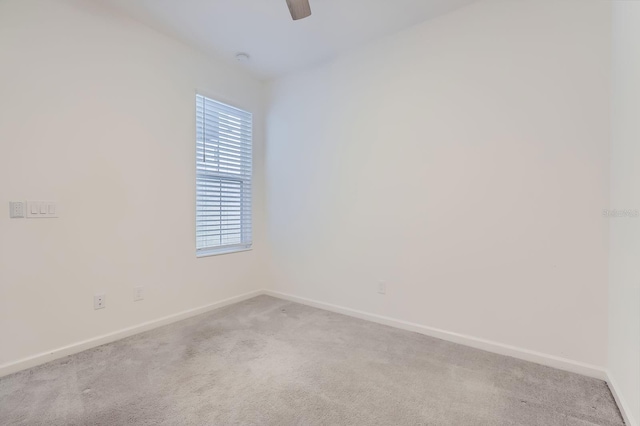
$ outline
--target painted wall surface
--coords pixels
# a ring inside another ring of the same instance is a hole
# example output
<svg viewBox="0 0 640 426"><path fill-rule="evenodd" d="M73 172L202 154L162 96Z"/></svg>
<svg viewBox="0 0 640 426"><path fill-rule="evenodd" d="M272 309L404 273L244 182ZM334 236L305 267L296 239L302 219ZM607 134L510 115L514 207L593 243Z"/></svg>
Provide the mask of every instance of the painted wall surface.
<svg viewBox="0 0 640 426"><path fill-rule="evenodd" d="M86 1L6 0L0 2L0 203L4 207L0 219L0 343L0 365L66 345L262 288L265 246L263 166L264 86L243 71L208 58L188 47ZM195 92L197 88L255 113L254 251L195 259ZM58 200L60 218L44 220L8 219L9 200ZM93 311L93 294L106 292L107 309ZM145 301L133 303L133 287L144 285Z"/></svg>
<svg viewBox="0 0 640 426"><path fill-rule="evenodd" d="M640 210L640 123L638 119L640 108L640 3L629 1L613 2L612 132L611 153L611 198L610 209L622 210L622 216L610 218L609 350L608 359L609 376L625 409L630 425L640 426L640 217L635 216L635 211ZM626 210L631 210L631 215L627 216Z"/></svg>
<svg viewBox="0 0 640 426"><path fill-rule="evenodd" d="M392 36L319 68L286 77L271 83L267 135L268 216L275 290L298 296L505 344L603 368L606 363L608 223L600 214L609 203L610 74L611 12L609 2L557 1L484 1ZM387 295L377 294L378 280L387 282Z"/></svg>

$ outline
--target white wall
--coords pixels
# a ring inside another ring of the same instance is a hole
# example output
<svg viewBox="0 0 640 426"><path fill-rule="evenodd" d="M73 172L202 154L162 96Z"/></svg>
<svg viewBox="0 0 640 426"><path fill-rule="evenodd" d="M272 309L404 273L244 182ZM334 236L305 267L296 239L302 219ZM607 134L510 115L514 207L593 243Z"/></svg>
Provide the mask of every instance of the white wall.
<svg viewBox="0 0 640 426"><path fill-rule="evenodd" d="M449 331L566 359L602 369L606 363L608 222L601 215L609 200L610 3L597 1L547 2L526 0L482 2L392 36L319 68L281 79L271 84L267 134L268 215L276 291ZM375 293L378 279L387 281L387 295Z"/></svg>
<svg viewBox="0 0 640 426"><path fill-rule="evenodd" d="M610 218L609 358L608 363L609 377L624 408L631 426L640 426L640 217ZM640 108L640 3L629 1L613 2L613 56L611 178L611 209L628 210L640 210L640 125L638 119Z"/></svg>
<svg viewBox="0 0 640 426"><path fill-rule="evenodd" d="M138 24L103 10L94 1L2 0L0 4L0 203L3 207L0 224L0 366L22 358L262 288L265 245L263 171L264 85L235 67L216 62L195 51ZM254 251L199 259L195 257L195 127L194 96L197 88L255 112L255 240ZM8 219L8 200L58 200L61 218L46 220ZM94 312L92 297L99 290L107 293L107 309ZM145 301L133 303L133 287L145 285Z"/></svg>

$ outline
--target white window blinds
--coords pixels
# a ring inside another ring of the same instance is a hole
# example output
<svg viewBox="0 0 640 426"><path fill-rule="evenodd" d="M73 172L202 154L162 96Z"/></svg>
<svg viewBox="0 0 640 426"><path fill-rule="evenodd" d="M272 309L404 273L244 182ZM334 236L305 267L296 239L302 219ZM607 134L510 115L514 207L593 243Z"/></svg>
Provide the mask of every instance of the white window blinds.
<svg viewBox="0 0 640 426"><path fill-rule="evenodd" d="M247 112L200 95L196 95L196 232L196 253L202 255L246 249L252 245L251 185L252 173L252 114Z"/></svg>

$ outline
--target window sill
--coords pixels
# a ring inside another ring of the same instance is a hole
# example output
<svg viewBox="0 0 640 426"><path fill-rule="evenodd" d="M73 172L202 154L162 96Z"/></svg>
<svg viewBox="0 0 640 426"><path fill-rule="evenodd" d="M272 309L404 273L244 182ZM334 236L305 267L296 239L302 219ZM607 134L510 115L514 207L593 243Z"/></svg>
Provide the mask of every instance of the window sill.
<svg viewBox="0 0 640 426"><path fill-rule="evenodd" d="M214 249L203 250L196 252L196 257L199 258L205 257L222 255L227 254L250 251L254 248L250 247L227 247L229 248Z"/></svg>

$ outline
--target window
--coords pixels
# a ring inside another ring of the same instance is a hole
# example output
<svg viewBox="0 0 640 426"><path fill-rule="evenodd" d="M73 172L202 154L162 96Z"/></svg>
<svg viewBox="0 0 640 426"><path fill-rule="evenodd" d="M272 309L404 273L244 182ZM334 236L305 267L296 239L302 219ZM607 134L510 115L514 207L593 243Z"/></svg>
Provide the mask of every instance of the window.
<svg viewBox="0 0 640 426"><path fill-rule="evenodd" d="M202 256L244 250L250 248L252 243L251 185L252 173L252 114L200 95L196 96L196 254Z"/></svg>

